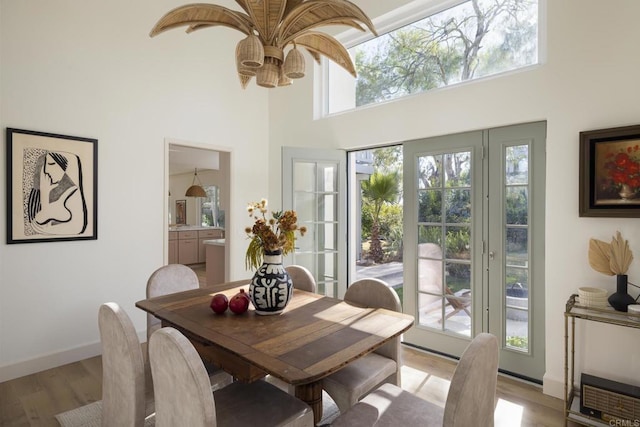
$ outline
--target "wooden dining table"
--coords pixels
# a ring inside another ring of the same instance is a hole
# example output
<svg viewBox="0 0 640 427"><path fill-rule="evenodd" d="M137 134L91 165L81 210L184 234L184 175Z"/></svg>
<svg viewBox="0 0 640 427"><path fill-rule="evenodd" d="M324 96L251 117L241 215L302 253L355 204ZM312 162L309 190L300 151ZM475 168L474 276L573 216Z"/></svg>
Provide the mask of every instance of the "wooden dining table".
<svg viewBox="0 0 640 427"><path fill-rule="evenodd" d="M229 299L243 288L248 293L248 279L213 287L196 289L138 301L135 306L161 319L163 326L175 327L190 340L203 359L223 369L240 381L251 382L260 379L269 374L295 386L296 396L311 406L316 424L322 417L322 379L327 376L381 346L410 328L414 321L413 316L385 309L359 307L338 299L294 289L292 299L281 315L257 315L251 304L247 312L237 315L228 310L222 314L215 314L210 307L210 301L215 293L224 293Z"/></svg>

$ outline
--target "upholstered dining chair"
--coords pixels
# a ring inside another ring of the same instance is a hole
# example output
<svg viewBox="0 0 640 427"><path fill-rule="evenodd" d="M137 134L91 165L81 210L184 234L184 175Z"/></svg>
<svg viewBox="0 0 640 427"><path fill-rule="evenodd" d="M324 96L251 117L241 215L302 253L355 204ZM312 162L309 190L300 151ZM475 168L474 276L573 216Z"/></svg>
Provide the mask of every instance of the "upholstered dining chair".
<svg viewBox="0 0 640 427"><path fill-rule="evenodd" d="M199 280L196 273L190 268L181 264L169 264L159 268L152 273L147 282L146 293L147 298L151 298L188 290L200 288ZM232 377L224 371L205 361L205 366L210 377L211 384L215 387L222 387L229 384L233 381ZM152 334L161 327L161 321L151 314L147 314L147 345ZM148 359L148 345L147 347L147 361ZM146 365L147 370L151 369Z"/></svg>
<svg viewBox="0 0 640 427"><path fill-rule="evenodd" d="M193 289L200 288L198 276L191 268L181 264L169 264L159 268L152 273L147 282L146 293L146 298L151 298ZM154 331L161 327L161 321L151 314L147 314L147 343Z"/></svg>
<svg viewBox="0 0 640 427"><path fill-rule="evenodd" d="M153 413L153 398L147 399L146 387L151 385L145 377L142 349L134 325L124 310L116 303L111 302L100 305L98 319L102 348L102 364L103 368L101 414L102 426L135 426L154 425L152 416L145 422L148 415Z"/></svg>
<svg viewBox="0 0 640 427"><path fill-rule="evenodd" d="M317 287L315 279L309 270L303 266L297 265L292 265L285 267L285 269L291 278L293 283L294 288L314 293L316 292Z"/></svg>
<svg viewBox="0 0 640 427"><path fill-rule="evenodd" d="M323 379L323 388L336 403L341 412L344 412L364 396L381 384L389 382L400 387L401 383L400 370L401 366L400 353L400 337L398 336L373 352L353 362L336 372ZM401 312L402 308L397 292L383 281L375 278L359 279L351 284L345 293L344 300L360 306L386 309Z"/></svg>
<svg viewBox="0 0 640 427"><path fill-rule="evenodd" d="M332 424L333 427L351 427L442 426L447 427L494 426L495 394L497 381L498 355L497 338L491 334L481 333L472 340L462 355L452 377L444 408L424 400L392 384L385 384L371 393L345 413L340 415Z"/></svg>
<svg viewBox="0 0 640 427"><path fill-rule="evenodd" d="M160 329L153 334L150 341L150 357L152 373L154 378L154 390L156 406L156 425L162 427L188 426L193 427L215 426L219 427L268 426L312 427L314 423L313 412L308 405L263 380L250 383L236 382L212 393L203 363L195 349L186 337L174 328L165 327Z"/></svg>

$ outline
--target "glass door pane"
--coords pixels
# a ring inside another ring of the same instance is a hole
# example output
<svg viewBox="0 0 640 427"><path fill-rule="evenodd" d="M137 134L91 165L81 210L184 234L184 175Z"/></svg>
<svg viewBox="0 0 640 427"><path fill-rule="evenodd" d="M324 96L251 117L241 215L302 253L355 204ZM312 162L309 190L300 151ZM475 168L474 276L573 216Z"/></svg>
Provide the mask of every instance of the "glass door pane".
<svg viewBox="0 0 640 427"><path fill-rule="evenodd" d="M338 261L338 254L347 245L338 238L343 233L340 219L345 202L341 200L341 190L344 186L344 177L345 173L341 171L344 164L344 152L330 151L334 159L328 159L327 150L317 152L318 156L314 156L314 150L286 148L283 152L283 206L289 206L297 212L298 224L307 228L308 232L303 239L297 239L295 252L287 259L288 263L301 265L309 269L316 280L318 293L330 296L339 296L342 288L340 284L346 289L345 281L341 279L341 267Z"/></svg>
<svg viewBox="0 0 640 427"><path fill-rule="evenodd" d="M418 239L418 276L419 324L436 330L449 332L469 337L472 319L471 310L472 294L470 249L472 244L470 228L471 220L471 150L417 157L418 219L417 227Z"/></svg>
<svg viewBox="0 0 640 427"><path fill-rule="evenodd" d="M529 209L528 199L529 187L529 145L515 145L504 147L504 166L503 189L505 203L503 207L505 220L504 225L504 243L506 263L505 267L504 294L503 302L505 309L504 323L505 337L504 345L512 349L528 352L529 329L528 327L530 315L528 294L529 258L528 242L530 229L528 225Z"/></svg>

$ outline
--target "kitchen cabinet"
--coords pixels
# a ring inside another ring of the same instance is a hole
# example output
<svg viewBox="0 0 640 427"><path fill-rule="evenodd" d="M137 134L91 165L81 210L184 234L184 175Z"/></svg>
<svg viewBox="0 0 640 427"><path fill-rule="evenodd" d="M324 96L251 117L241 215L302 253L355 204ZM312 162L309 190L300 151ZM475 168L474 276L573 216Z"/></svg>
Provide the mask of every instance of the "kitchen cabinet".
<svg viewBox="0 0 640 427"><path fill-rule="evenodd" d="M194 231L178 231L178 263L187 265L190 264L194 264L198 263L198 236L197 231L193 230Z"/></svg>
<svg viewBox="0 0 640 427"><path fill-rule="evenodd" d="M168 264L174 264L178 263L178 232L174 231L169 231L168 248Z"/></svg>
<svg viewBox="0 0 640 427"><path fill-rule="evenodd" d="M202 263L206 263L206 249L204 241L214 239L224 238L224 230L217 228L203 228L191 226L187 226L176 229L170 229L169 233L168 248L168 264L176 263L188 265Z"/></svg>

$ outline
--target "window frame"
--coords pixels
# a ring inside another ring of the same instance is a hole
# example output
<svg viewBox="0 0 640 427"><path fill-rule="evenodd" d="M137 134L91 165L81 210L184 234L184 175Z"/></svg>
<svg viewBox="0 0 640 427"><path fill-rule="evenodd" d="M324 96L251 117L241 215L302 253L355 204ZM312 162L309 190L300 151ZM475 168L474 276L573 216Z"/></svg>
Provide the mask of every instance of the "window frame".
<svg viewBox="0 0 640 427"><path fill-rule="evenodd" d="M320 64L314 62L314 120L321 119L386 104L436 91L445 90L490 79L533 70L539 68L547 62L547 25L546 20L547 0L538 0L538 61L534 64L489 75L459 82L422 92L403 96L396 98L333 112L329 112L330 72L329 74L330 60L322 56ZM470 0L416 0L371 20L378 34L382 35L464 3ZM333 36L348 50L359 44L372 40L376 37L369 31L363 32L352 28Z"/></svg>

